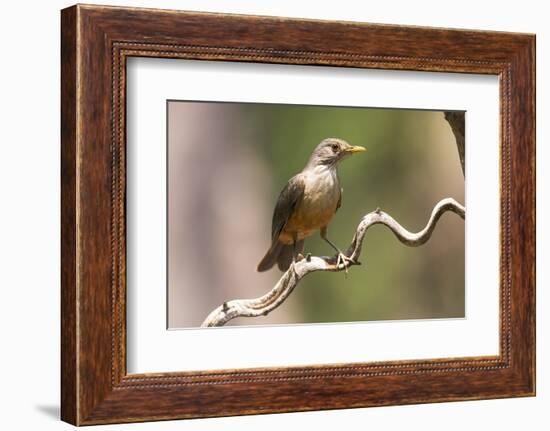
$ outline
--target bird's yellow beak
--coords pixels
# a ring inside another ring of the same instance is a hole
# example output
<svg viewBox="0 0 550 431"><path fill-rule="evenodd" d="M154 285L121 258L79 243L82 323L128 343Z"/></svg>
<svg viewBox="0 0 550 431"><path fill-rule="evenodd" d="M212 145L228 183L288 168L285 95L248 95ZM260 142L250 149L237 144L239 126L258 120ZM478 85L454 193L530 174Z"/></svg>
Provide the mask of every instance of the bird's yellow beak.
<svg viewBox="0 0 550 431"><path fill-rule="evenodd" d="M358 152L362 152L366 151L366 148L361 146L352 146L351 148L347 149L347 152L353 153Z"/></svg>

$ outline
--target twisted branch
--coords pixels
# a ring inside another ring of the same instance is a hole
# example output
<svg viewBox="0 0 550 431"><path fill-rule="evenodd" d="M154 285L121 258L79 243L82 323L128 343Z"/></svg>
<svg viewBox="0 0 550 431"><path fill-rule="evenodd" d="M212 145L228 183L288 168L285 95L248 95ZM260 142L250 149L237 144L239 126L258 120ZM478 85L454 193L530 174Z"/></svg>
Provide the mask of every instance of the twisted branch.
<svg viewBox="0 0 550 431"><path fill-rule="evenodd" d="M359 224L352 242L345 254L356 263L342 263L336 266L336 257L309 257L292 264L272 289L263 296L253 299L237 299L226 302L211 312L201 325L203 327L211 327L222 326L229 321L238 317L251 317L264 316L282 304L292 292L302 278L311 272L320 271L339 271L346 270L348 266L360 264L359 259L365 235L368 229L375 224L382 224L388 227L395 235L399 241L408 246L414 247L422 245L429 240L441 215L448 211L456 213L463 219L465 218L465 208L452 198L447 198L440 201L434 208L426 227L418 233L412 233L404 228L388 214L378 209L364 216Z"/></svg>

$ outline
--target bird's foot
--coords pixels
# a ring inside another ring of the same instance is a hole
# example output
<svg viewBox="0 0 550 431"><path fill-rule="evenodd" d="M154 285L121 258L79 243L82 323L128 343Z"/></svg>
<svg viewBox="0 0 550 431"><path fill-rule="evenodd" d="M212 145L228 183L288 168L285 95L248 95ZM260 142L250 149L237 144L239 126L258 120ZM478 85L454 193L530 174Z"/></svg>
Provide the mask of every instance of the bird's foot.
<svg viewBox="0 0 550 431"><path fill-rule="evenodd" d="M295 258L295 262L299 262L304 259L304 256L300 253L298 253Z"/></svg>
<svg viewBox="0 0 550 431"><path fill-rule="evenodd" d="M346 277L348 272L348 268L353 265L358 264L358 262L357 262L344 254L345 253L339 252L337 256L336 265L336 266L339 270L342 264L345 271Z"/></svg>

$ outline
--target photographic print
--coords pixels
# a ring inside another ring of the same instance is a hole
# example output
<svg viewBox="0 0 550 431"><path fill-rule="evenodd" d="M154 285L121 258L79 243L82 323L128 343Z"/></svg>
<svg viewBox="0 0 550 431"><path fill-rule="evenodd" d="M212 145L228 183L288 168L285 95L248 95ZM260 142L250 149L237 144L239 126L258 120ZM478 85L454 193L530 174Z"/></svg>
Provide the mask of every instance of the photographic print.
<svg viewBox="0 0 550 431"><path fill-rule="evenodd" d="M168 329L178 329L208 326L306 324L412 319L465 318L465 224L459 208L464 202L464 113L423 110L169 100L167 104L168 296Z"/></svg>
<svg viewBox="0 0 550 431"><path fill-rule="evenodd" d="M61 11L61 419L75 425L85 425L414 404L536 395L535 230L535 36L530 34L252 16L83 5L75 5Z"/></svg>

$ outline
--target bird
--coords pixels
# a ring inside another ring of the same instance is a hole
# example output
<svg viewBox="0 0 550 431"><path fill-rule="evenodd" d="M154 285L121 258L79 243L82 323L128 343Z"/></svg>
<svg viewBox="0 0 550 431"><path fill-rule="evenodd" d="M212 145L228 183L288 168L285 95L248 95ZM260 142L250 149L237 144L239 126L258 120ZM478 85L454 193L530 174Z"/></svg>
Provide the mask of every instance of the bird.
<svg viewBox="0 0 550 431"><path fill-rule="evenodd" d="M320 235L337 253L336 265L344 264L347 271L347 263L355 263L341 251L327 236L327 228L334 215L341 205L342 197L342 191L338 175L337 166L342 160L352 154L366 151L365 147L351 145L343 139L335 138L326 138L319 143L312 153L307 163L301 172L291 178L281 191L275 206L272 219L271 246L256 268L259 273L270 269L276 264L281 271L286 271L292 263L297 261L303 251L305 238L320 230Z"/></svg>

